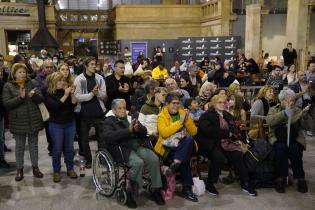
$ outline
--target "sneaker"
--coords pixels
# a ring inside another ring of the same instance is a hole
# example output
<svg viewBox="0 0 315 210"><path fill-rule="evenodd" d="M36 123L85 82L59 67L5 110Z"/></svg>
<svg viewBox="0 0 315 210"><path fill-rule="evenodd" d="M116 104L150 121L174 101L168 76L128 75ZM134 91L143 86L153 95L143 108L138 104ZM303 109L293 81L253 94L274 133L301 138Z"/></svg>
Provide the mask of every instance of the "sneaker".
<svg viewBox="0 0 315 210"><path fill-rule="evenodd" d="M276 192L280 193L284 193L285 191L285 182L283 178L279 178L276 180L275 187Z"/></svg>
<svg viewBox="0 0 315 210"><path fill-rule="evenodd" d="M75 171L73 170L71 170L67 172L67 176L68 176L73 179L79 178L78 177Z"/></svg>
<svg viewBox="0 0 315 210"><path fill-rule="evenodd" d="M58 183L61 181L61 177L60 173L56 172L54 173L53 174L53 182Z"/></svg>
<svg viewBox="0 0 315 210"><path fill-rule="evenodd" d="M174 175L179 171L180 163L177 163L173 162L170 166L165 172L165 176L170 176Z"/></svg>
<svg viewBox="0 0 315 210"><path fill-rule="evenodd" d="M215 187L213 183L208 183L206 186L206 192L210 194L210 195L214 195L215 196L219 195L219 193Z"/></svg>
<svg viewBox="0 0 315 210"><path fill-rule="evenodd" d="M92 161L87 161L85 165L85 168L90 169L92 166Z"/></svg>
<svg viewBox="0 0 315 210"><path fill-rule="evenodd" d="M192 192L191 187L192 186L184 186L182 192L182 194L184 198L193 202L198 202L198 199L196 195Z"/></svg>
<svg viewBox="0 0 315 210"><path fill-rule="evenodd" d="M10 165L4 160L0 160L0 168L6 169L10 168Z"/></svg>
<svg viewBox="0 0 315 210"><path fill-rule="evenodd" d="M297 188L298 192L304 193L308 192L308 189L306 181L303 179L299 180L298 181L298 190Z"/></svg>
<svg viewBox="0 0 315 210"><path fill-rule="evenodd" d="M245 183L241 185L243 191L248 193L249 195L253 196L257 196L257 193L253 187L248 183Z"/></svg>
<svg viewBox="0 0 315 210"><path fill-rule="evenodd" d="M306 131L306 135L311 137L315 136L314 135L312 131Z"/></svg>
<svg viewBox="0 0 315 210"><path fill-rule="evenodd" d="M154 191L153 189L152 197L156 204L162 206L160 205L165 205L165 202L161 194L161 193L160 189L155 189Z"/></svg>
<svg viewBox="0 0 315 210"><path fill-rule="evenodd" d="M132 208L133 209L137 208L137 204L132 195L129 191L127 194L127 200L126 204L128 208Z"/></svg>

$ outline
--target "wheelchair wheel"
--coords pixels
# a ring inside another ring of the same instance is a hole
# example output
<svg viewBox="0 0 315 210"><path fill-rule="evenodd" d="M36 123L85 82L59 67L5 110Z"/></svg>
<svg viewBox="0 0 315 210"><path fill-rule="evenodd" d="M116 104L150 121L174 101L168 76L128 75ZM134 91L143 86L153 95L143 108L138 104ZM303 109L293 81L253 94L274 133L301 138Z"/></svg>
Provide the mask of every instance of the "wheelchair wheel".
<svg viewBox="0 0 315 210"><path fill-rule="evenodd" d="M117 184L116 173L114 165L114 162L111 156L106 150L104 150L96 152L92 167L93 167L93 180L96 187L96 190L102 195L109 197L113 195L115 191Z"/></svg>
<svg viewBox="0 0 315 210"><path fill-rule="evenodd" d="M117 190L116 188L115 195L117 202L121 204L121 205L125 205L127 201L127 194L126 190L122 188L118 188Z"/></svg>

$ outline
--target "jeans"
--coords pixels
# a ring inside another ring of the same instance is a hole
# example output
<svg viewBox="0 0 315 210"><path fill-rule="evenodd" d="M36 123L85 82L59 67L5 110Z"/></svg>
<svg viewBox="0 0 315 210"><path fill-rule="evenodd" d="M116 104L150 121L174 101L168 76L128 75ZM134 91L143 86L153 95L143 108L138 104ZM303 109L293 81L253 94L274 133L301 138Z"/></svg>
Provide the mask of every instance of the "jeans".
<svg viewBox="0 0 315 210"><path fill-rule="evenodd" d="M85 158L87 162L91 162L92 160L91 150L90 149L88 135L89 137L89 131L92 125L95 127L97 138L98 144L98 148L104 148L104 139L102 133L104 121L103 118L95 119L87 119L81 118L80 123L80 139L82 148L84 155Z"/></svg>
<svg viewBox="0 0 315 210"><path fill-rule="evenodd" d="M303 168L303 163L302 159L303 155L303 147L300 143L296 142L292 143L288 149L286 142L278 142L278 141L274 144L275 156L275 161L276 177L279 178L287 177L288 175L288 159L290 159L294 178L299 179L303 179L305 178L305 174Z"/></svg>
<svg viewBox="0 0 315 210"><path fill-rule="evenodd" d="M174 159L181 161L180 167L179 169L181 176L182 185L185 186L191 186L193 185L191 168L190 165L190 160L194 147L194 141L191 137L187 137L180 141L180 142L177 148L176 149L171 151L166 159L171 160L169 159L176 160Z"/></svg>
<svg viewBox="0 0 315 210"><path fill-rule="evenodd" d="M67 169L67 171L69 171L73 170L73 145L75 133L75 121L72 121L72 122L61 124L50 122L49 123L49 130L50 134L51 134L53 147L52 162L54 172L60 172L61 164L61 153L63 152L66 165Z"/></svg>
<svg viewBox="0 0 315 210"><path fill-rule="evenodd" d="M0 160L4 160L4 136L5 132L4 123L4 117L2 116L0 116Z"/></svg>

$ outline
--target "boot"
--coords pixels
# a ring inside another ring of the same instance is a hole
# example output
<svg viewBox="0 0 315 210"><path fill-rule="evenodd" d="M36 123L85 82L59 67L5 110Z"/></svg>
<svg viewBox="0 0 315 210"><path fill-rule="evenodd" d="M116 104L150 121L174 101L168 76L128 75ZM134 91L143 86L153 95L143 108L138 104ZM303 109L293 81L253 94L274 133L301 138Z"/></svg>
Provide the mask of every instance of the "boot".
<svg viewBox="0 0 315 210"><path fill-rule="evenodd" d="M34 177L41 178L43 177L43 175L39 169L38 167L33 167L33 173Z"/></svg>
<svg viewBox="0 0 315 210"><path fill-rule="evenodd" d="M137 204L134 198L134 197L131 192L127 192L127 200L126 204L128 208L132 208L133 209L137 208Z"/></svg>
<svg viewBox="0 0 315 210"><path fill-rule="evenodd" d="M24 178L23 168L19 169L17 169L17 173L15 177L15 181L19 182L20 181Z"/></svg>
<svg viewBox="0 0 315 210"><path fill-rule="evenodd" d="M160 188L155 188L154 190L153 188L152 197L153 199L157 205L165 205L165 202L162 196Z"/></svg>
<svg viewBox="0 0 315 210"><path fill-rule="evenodd" d="M280 177L280 178L277 179L275 185L275 190L279 193L284 193L285 191L285 179Z"/></svg>
<svg viewBox="0 0 315 210"><path fill-rule="evenodd" d="M134 197L137 197L139 192L139 186L137 182L130 180L129 180L127 188L127 191L131 193Z"/></svg>
<svg viewBox="0 0 315 210"><path fill-rule="evenodd" d="M308 189L306 181L303 179L299 179L298 182L298 192L304 193L308 192Z"/></svg>

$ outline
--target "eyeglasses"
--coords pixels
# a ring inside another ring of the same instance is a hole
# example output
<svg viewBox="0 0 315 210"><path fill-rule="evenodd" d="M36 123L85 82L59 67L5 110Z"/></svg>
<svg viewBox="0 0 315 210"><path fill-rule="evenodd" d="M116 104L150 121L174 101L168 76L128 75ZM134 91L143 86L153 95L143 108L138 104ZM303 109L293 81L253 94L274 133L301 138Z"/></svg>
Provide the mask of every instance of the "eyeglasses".
<svg viewBox="0 0 315 210"><path fill-rule="evenodd" d="M175 105L179 105L181 103L179 102L171 102L171 104Z"/></svg>

